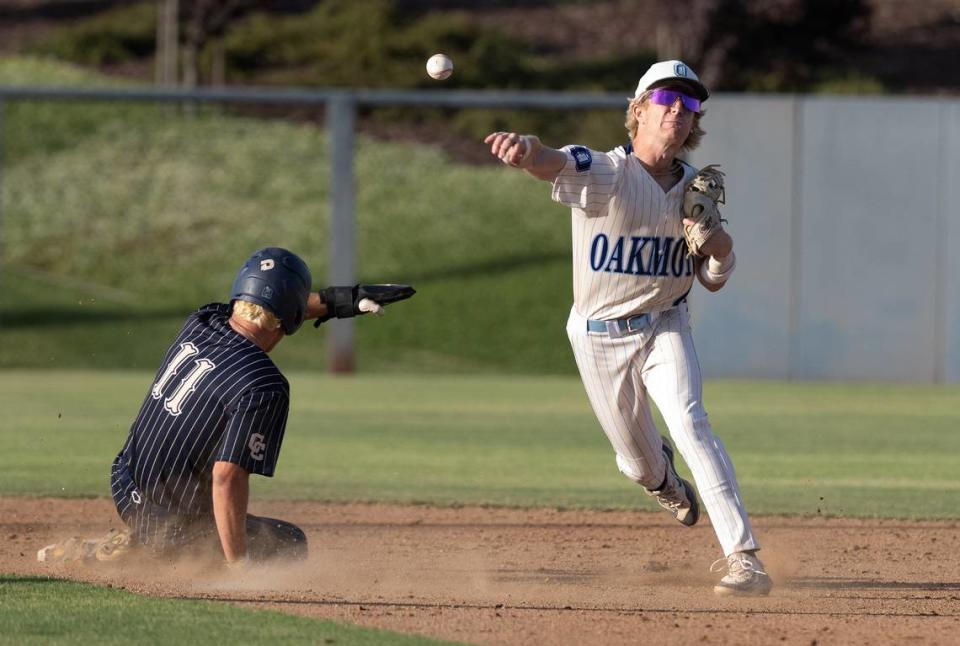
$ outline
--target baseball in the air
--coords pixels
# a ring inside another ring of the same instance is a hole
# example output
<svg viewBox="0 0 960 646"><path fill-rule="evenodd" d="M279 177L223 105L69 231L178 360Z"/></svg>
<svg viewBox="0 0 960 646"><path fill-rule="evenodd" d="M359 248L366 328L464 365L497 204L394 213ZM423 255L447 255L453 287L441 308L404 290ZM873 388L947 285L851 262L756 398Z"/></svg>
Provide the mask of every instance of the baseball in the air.
<svg viewBox="0 0 960 646"><path fill-rule="evenodd" d="M429 76L437 80L444 80L451 76L454 67L452 59L444 54L439 53L430 57L426 65L426 69Z"/></svg>

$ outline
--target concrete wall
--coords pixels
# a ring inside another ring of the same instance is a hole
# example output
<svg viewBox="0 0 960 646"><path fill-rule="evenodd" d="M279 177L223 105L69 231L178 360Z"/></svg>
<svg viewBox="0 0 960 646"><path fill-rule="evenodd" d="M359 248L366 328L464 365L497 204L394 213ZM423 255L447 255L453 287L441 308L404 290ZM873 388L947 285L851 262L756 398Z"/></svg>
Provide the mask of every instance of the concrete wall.
<svg viewBox="0 0 960 646"><path fill-rule="evenodd" d="M945 103L942 107L941 148L942 160L940 178L943 198L939 205L940 223L938 227L939 251L945 258L941 276L943 300L941 309L943 358L942 365L943 381L960 384L960 102Z"/></svg>
<svg viewBox="0 0 960 646"><path fill-rule="evenodd" d="M703 124L708 133L701 147L690 156L694 164L720 163L727 174L727 205L721 209L734 240L739 264L731 284L714 296L698 288L691 303L700 359L707 376L960 383L960 282L956 281L960 263L960 102L930 99L719 96L710 100Z"/></svg>

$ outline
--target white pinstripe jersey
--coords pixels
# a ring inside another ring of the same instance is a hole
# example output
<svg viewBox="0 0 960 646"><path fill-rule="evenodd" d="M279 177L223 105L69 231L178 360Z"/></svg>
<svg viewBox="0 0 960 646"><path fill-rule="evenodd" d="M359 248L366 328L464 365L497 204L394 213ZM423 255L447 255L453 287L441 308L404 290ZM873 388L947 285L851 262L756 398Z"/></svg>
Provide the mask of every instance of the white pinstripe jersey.
<svg viewBox="0 0 960 646"><path fill-rule="evenodd" d="M665 192L627 147L619 147L606 153L594 151L581 146L567 146L561 149L567 156L566 164L554 181L552 195L554 200L570 207L572 211L574 306L587 319L608 320L628 318L642 313L666 310L681 302L692 287L694 276L692 259L688 257L682 233L682 208L683 187L697 172L690 166L682 163L683 177L670 191Z"/></svg>
<svg viewBox="0 0 960 646"><path fill-rule="evenodd" d="M215 461L233 462L251 473L272 476L278 459L289 408L289 384L268 355L229 326L230 305L210 304L191 314L168 351L125 442L112 467L112 494L123 517L134 496L177 515L194 516L212 513L212 471Z"/></svg>

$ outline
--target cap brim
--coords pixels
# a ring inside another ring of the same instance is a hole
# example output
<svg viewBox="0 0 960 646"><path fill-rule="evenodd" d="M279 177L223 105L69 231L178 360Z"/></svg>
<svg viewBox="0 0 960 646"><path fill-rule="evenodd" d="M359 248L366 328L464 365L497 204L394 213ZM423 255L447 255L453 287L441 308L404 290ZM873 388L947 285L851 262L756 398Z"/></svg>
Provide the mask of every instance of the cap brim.
<svg viewBox="0 0 960 646"><path fill-rule="evenodd" d="M704 85L693 80L676 77L659 80L652 84L648 89L673 86L683 88L688 90L697 98L701 101L706 101L709 97L709 93Z"/></svg>

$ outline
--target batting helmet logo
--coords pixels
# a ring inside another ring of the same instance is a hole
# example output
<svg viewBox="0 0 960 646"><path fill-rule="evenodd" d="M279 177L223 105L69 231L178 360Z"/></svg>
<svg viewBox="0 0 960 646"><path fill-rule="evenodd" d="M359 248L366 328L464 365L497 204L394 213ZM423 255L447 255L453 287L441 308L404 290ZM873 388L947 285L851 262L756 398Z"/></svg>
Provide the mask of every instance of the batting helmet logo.
<svg viewBox="0 0 960 646"><path fill-rule="evenodd" d="M259 250L244 263L234 281L231 293L231 300L244 300L266 307L280 319L283 331L288 335L293 334L301 325L306 314L307 301L311 287L312 278L307 265L295 254L285 249L272 247Z"/></svg>

